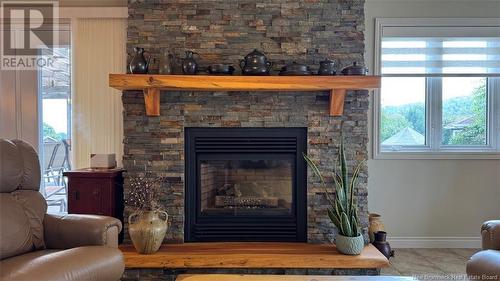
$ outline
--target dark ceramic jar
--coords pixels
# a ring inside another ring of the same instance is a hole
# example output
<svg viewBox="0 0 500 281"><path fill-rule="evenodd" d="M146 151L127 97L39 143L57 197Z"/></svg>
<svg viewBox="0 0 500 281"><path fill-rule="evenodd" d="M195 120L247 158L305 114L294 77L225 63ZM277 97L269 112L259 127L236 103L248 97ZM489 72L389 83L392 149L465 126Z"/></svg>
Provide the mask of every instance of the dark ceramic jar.
<svg viewBox="0 0 500 281"><path fill-rule="evenodd" d="M328 59L326 59L322 61L321 60L320 65L318 71L318 75L335 75L336 73L336 65L335 61Z"/></svg>
<svg viewBox="0 0 500 281"><path fill-rule="evenodd" d="M300 64L295 62L290 63L292 64L288 64L282 68L279 74L282 75L292 75L290 76L296 75L294 76L301 75L310 75L312 74L307 65Z"/></svg>
<svg viewBox="0 0 500 281"><path fill-rule="evenodd" d="M247 54L244 59L240 61L240 66L242 70L242 74L247 75L265 75L269 74L272 63L268 61L266 56L261 52L256 49L254 49L251 53Z"/></svg>
<svg viewBox="0 0 500 281"><path fill-rule="evenodd" d="M374 241L372 244L388 259L394 256L394 252L391 248L389 244L386 240L387 233L384 231L379 231L374 233Z"/></svg>
<svg viewBox="0 0 500 281"><path fill-rule="evenodd" d="M210 74L219 75L232 75L235 69L232 65L224 64L213 64L208 66L207 70Z"/></svg>
<svg viewBox="0 0 500 281"><path fill-rule="evenodd" d="M198 64L194 58L195 53L197 56L198 54L192 51L187 51L185 52L186 56L183 60L182 64L182 68L183 74L187 74L191 75L196 74L196 73L198 70Z"/></svg>
<svg viewBox="0 0 500 281"><path fill-rule="evenodd" d="M148 73L149 63L144 56L145 52L144 48L136 47L134 49L134 55L129 65L129 69L130 73L135 74L146 74Z"/></svg>
<svg viewBox="0 0 500 281"><path fill-rule="evenodd" d="M366 75L368 71L368 70L366 67L357 65L357 62L352 62L354 63L350 66L346 67L342 70L342 74L345 75Z"/></svg>

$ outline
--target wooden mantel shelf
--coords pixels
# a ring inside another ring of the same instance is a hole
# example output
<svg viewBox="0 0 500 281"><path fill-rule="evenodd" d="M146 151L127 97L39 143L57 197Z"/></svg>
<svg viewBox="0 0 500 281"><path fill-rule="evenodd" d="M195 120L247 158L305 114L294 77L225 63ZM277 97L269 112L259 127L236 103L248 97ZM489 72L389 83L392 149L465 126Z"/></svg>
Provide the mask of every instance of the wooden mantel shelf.
<svg viewBox="0 0 500 281"><path fill-rule="evenodd" d="M122 91L129 90L142 90L144 93L146 112L148 116L160 116L160 91L165 90L188 91L309 91L330 91L330 116L341 116L343 113L344 101L347 90L370 90L380 88L381 80L380 76L221 76L199 75L148 75L126 74L109 74L109 86Z"/></svg>
<svg viewBox="0 0 500 281"><path fill-rule="evenodd" d="M163 245L158 252L148 255L138 254L131 245L121 245L120 249L124 256L126 269L151 268L176 269L197 268L212 268L216 269L229 268L322 268L330 269L351 268L381 268L389 266L388 260L371 244L366 246L360 255L352 256L340 254L334 245L330 244L288 243L262 242L220 242L216 243L201 243L167 244Z"/></svg>

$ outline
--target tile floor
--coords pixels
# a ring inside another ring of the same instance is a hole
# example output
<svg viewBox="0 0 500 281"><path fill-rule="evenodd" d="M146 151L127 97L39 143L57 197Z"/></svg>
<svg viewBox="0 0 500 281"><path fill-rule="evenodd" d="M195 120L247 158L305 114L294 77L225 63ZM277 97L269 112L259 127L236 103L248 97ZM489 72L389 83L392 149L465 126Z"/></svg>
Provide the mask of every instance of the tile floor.
<svg viewBox="0 0 500 281"><path fill-rule="evenodd" d="M382 270L380 275L391 275L414 276L421 280L438 277L437 279L457 280L465 279L465 265L470 256L480 250L477 249L395 249L395 257L390 259L391 267Z"/></svg>

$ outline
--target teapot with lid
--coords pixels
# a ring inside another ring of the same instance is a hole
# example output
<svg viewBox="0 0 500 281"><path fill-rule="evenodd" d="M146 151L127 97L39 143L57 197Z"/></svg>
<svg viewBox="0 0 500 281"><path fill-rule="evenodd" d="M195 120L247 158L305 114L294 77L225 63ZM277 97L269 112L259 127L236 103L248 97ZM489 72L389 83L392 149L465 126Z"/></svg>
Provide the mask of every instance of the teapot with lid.
<svg viewBox="0 0 500 281"><path fill-rule="evenodd" d="M342 71L342 74L345 75L367 75L368 71L368 70L366 67L358 65L357 62L353 62L353 64L344 68Z"/></svg>
<svg viewBox="0 0 500 281"><path fill-rule="evenodd" d="M251 53L247 54L244 59L240 61L240 66L242 70L242 75L268 75L270 71L272 64L267 58L264 54L256 49L254 49Z"/></svg>
<svg viewBox="0 0 500 281"><path fill-rule="evenodd" d="M307 65L300 64L295 61L291 63L284 66L281 70L279 74L280 75L300 76L305 75L311 75L312 73Z"/></svg>

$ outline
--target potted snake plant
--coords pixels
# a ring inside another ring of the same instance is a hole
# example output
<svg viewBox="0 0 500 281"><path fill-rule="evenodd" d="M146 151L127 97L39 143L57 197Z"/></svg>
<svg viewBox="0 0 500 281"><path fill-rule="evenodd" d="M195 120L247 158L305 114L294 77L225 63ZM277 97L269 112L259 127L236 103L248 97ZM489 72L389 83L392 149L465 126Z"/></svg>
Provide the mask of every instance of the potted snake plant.
<svg viewBox="0 0 500 281"><path fill-rule="evenodd" d="M327 212L331 222L338 228L338 234L335 239L336 248L341 253L349 255L359 255L364 247L364 240L360 231L357 210L357 206L355 200L354 190L362 165L364 161L358 164L353 171L351 179L349 181L348 170L344 148L343 139L342 140L339 149L338 161L337 162L338 167L334 170L333 174L335 195L333 197L328 192L328 188L320 171L311 158L304 154L304 159L313 172L320 180L326 191L326 195L329 205Z"/></svg>

